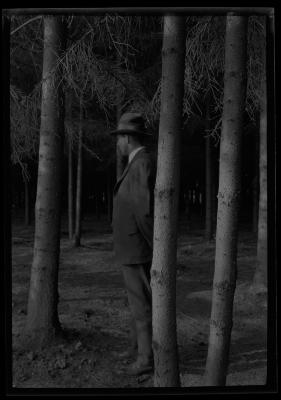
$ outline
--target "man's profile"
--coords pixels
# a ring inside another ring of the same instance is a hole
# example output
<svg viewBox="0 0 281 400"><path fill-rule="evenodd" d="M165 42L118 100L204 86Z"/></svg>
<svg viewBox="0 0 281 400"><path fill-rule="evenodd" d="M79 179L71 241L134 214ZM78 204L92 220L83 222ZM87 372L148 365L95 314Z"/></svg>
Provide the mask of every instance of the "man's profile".
<svg viewBox="0 0 281 400"><path fill-rule="evenodd" d="M121 155L128 156L128 163L114 188L113 197L113 216L112 220L115 255L122 268L129 304L133 319L131 330L131 344L129 348L122 356L130 358L136 351L136 360L128 367L128 374L139 375L153 370L152 333L152 301L150 283L150 272L152 257L153 225L153 197L155 174L154 164L144 145L145 138L149 136L144 127L144 121L141 115L136 113L125 113L121 117L116 130L111 133L117 137L116 144Z"/></svg>

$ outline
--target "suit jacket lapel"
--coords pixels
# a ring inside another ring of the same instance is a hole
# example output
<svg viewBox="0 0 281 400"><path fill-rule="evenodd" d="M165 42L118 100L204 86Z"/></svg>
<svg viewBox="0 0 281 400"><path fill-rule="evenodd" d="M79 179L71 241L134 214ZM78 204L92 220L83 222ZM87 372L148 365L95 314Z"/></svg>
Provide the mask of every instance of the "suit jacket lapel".
<svg viewBox="0 0 281 400"><path fill-rule="evenodd" d="M116 183L113 190L113 194L117 194L116 193L121 183L125 177L128 172L129 169L132 164L145 149L141 149L134 157L131 162L127 164L122 174Z"/></svg>

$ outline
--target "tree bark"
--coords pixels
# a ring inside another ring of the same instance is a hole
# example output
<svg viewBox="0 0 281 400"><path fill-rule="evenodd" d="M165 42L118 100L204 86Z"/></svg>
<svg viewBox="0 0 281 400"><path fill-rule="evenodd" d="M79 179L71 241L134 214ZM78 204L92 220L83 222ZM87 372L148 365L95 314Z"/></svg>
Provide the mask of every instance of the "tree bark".
<svg viewBox="0 0 281 400"><path fill-rule="evenodd" d="M81 242L81 225L82 215L81 211L82 193L82 175L83 151L82 147L83 141L83 130L82 126L83 120L83 100L81 97L80 102L80 110L79 123L80 121L79 130L78 155L77 164L77 173L76 196L76 213L75 234L74 243L75 247L79 247L81 245L80 240Z"/></svg>
<svg viewBox="0 0 281 400"><path fill-rule="evenodd" d="M173 387L180 386L177 346L176 315L176 269L178 214L179 190L180 147L182 115L182 106L184 74L185 38L185 18L176 16L164 16L164 33L162 55L162 83L161 106L158 147L157 173L155 191L155 214L154 219L153 258L151 276L153 307L153 344L155 365L154 386L161 387Z"/></svg>
<svg viewBox="0 0 281 400"><path fill-rule="evenodd" d="M206 165L205 172L205 183L206 187L205 206L205 239L209 241L212 239L213 228L212 223L212 179L213 175L212 168L212 156L211 139L208 135L205 140ZM206 130L207 132L210 128L209 101L207 105L206 122Z"/></svg>
<svg viewBox="0 0 281 400"><path fill-rule="evenodd" d="M69 240L72 240L73 236L73 184L73 165L72 144L73 146L72 139L72 132L70 129L68 140L68 222ZM71 105L70 103L68 109L69 117L71 117Z"/></svg>
<svg viewBox="0 0 281 400"><path fill-rule="evenodd" d="M24 182L25 196L25 226L29 226L31 222L30 215L30 199L29 186L27 178L24 178Z"/></svg>
<svg viewBox="0 0 281 400"><path fill-rule="evenodd" d="M220 151L219 186L216 242L215 263L215 269L213 283L212 305L208 351L205 375L205 381L207 386L225 386L226 380L232 325L233 301L236 284L237 268L237 249L238 215L241 180L241 142L243 115L245 104L246 76L247 17L228 15L226 21L225 57L224 97Z"/></svg>
<svg viewBox="0 0 281 400"><path fill-rule="evenodd" d="M54 69L57 65L59 56L64 48L64 27L61 17L44 16L44 39L43 72L40 135L38 177L35 213L35 230L34 253L31 274L26 325L25 330L26 335L31 340L30 345L35 347L44 345L54 338L60 327L57 308L58 302L58 276L60 245L61 190L62 180L63 139L62 135L63 129L63 117L64 108L62 91L58 84L61 79L59 71Z"/></svg>
<svg viewBox="0 0 281 400"><path fill-rule="evenodd" d="M261 89L262 97L261 96L260 115L260 129L259 152L260 152L259 159L259 203L258 226L257 255L257 264L255 274L254 273L253 286L257 289L267 289L267 89L266 72L264 72ZM264 48L264 65L265 63L265 50Z"/></svg>

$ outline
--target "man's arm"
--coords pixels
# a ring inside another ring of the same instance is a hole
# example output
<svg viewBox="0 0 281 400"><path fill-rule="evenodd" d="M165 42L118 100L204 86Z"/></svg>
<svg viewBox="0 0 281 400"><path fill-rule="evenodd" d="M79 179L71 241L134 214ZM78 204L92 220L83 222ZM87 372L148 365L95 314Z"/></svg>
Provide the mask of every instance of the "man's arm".
<svg viewBox="0 0 281 400"><path fill-rule="evenodd" d="M155 171L151 161L148 157L139 159L134 167L132 177L131 188L133 211L136 221L138 228L147 242L152 249L153 245L153 219L154 203L154 199Z"/></svg>

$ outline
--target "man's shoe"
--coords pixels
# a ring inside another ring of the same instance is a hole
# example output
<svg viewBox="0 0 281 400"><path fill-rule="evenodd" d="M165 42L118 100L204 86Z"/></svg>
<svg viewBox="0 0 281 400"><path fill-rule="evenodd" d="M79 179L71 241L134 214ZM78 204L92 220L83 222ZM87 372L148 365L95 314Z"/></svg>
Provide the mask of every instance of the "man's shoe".
<svg viewBox="0 0 281 400"><path fill-rule="evenodd" d="M137 361L131 364L127 369L127 374L133 376L138 376L147 373L153 372L154 368L153 360L147 363L143 363L138 360Z"/></svg>

